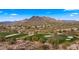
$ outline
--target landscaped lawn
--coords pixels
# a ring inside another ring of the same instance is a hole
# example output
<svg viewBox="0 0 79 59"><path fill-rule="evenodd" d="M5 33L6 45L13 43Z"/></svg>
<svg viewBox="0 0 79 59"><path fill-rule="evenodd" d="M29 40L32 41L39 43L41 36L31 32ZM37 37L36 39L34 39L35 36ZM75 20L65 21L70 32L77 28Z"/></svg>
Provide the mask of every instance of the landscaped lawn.
<svg viewBox="0 0 79 59"><path fill-rule="evenodd" d="M0 38L1 36L5 37L7 35L14 34L14 32L0 32Z"/></svg>
<svg viewBox="0 0 79 59"><path fill-rule="evenodd" d="M19 34L17 35L16 35L8 37L9 38L17 38L27 35L25 34Z"/></svg>

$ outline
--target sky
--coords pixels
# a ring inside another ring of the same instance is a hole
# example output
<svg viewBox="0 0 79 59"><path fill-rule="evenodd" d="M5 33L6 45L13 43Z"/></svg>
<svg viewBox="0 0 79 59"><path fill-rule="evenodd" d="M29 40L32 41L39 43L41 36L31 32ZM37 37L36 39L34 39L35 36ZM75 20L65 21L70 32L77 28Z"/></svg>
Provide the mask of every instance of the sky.
<svg viewBox="0 0 79 59"><path fill-rule="evenodd" d="M77 9L0 9L0 22L5 21L16 21L23 20L27 18L27 19L33 16L46 16L57 19L58 20L79 20L79 10Z"/></svg>

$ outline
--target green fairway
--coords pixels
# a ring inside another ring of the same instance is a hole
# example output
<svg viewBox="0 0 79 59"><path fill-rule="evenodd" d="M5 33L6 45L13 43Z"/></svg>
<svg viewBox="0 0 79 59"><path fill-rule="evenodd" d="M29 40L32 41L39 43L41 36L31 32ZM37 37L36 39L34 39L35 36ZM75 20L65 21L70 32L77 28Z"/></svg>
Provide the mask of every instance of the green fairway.
<svg viewBox="0 0 79 59"><path fill-rule="evenodd" d="M14 32L0 32L0 38L1 36L5 37L7 35L14 34Z"/></svg>

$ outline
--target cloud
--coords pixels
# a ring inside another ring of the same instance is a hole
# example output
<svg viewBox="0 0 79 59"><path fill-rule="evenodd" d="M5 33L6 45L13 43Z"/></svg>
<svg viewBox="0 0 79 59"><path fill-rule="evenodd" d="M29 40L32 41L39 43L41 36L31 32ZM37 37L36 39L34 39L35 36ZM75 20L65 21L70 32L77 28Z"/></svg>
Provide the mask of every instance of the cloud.
<svg viewBox="0 0 79 59"><path fill-rule="evenodd" d="M75 16L72 14L70 14L70 16Z"/></svg>
<svg viewBox="0 0 79 59"><path fill-rule="evenodd" d="M79 14L79 13L71 13L75 15Z"/></svg>
<svg viewBox="0 0 79 59"><path fill-rule="evenodd" d="M8 18L15 18L11 16L7 16L9 17L5 17Z"/></svg>
<svg viewBox="0 0 79 59"><path fill-rule="evenodd" d="M79 14L79 13L71 13L70 16L74 16Z"/></svg>
<svg viewBox="0 0 79 59"><path fill-rule="evenodd" d="M79 9L64 9L64 11L68 11L79 10Z"/></svg>
<svg viewBox="0 0 79 59"><path fill-rule="evenodd" d="M14 13L9 15L14 16L19 15L15 13Z"/></svg>

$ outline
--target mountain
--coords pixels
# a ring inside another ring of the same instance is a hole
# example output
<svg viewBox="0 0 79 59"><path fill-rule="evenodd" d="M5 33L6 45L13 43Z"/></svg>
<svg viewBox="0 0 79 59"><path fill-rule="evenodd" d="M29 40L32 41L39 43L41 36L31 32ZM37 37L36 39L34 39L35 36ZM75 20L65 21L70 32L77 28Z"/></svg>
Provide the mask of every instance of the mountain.
<svg viewBox="0 0 79 59"><path fill-rule="evenodd" d="M39 17L41 16L33 16L28 20L56 20L56 19L44 16Z"/></svg>
<svg viewBox="0 0 79 59"><path fill-rule="evenodd" d="M0 24L9 25L15 23L14 21L7 21L3 22L0 22Z"/></svg>
<svg viewBox="0 0 79 59"><path fill-rule="evenodd" d="M64 22L69 23L73 22L71 23L75 22L79 22L75 20L62 20Z"/></svg>
<svg viewBox="0 0 79 59"><path fill-rule="evenodd" d="M54 18L47 17L43 16L32 16L31 18L22 20L23 21L16 22L17 26L18 25L30 26L35 25L44 25L57 23L62 23L62 21L57 20Z"/></svg>
<svg viewBox="0 0 79 59"><path fill-rule="evenodd" d="M50 26L51 25L53 27L69 27L73 26L77 25L75 26L79 25L79 22L78 22L74 20L58 20L54 18L43 16L32 16L32 17L28 19L26 17L24 20L12 22L2 22L2 23L7 25L7 24L11 25L9 24L18 26L22 25L20 26L44 26L42 25L46 26Z"/></svg>
<svg viewBox="0 0 79 59"><path fill-rule="evenodd" d="M79 28L78 24L79 26L79 22L75 21L70 21L72 20L68 21L62 20L58 20L54 18L47 17L43 16L32 16L31 18L27 19L27 18L23 20L19 21L11 22L3 22L3 24L9 24L11 26L15 27L17 31L18 29L21 30L19 29L24 29L25 32L25 30L30 28L30 30L35 29L39 29L37 28L44 29L48 29L52 30L53 29L66 28L70 28L75 27ZM8 28L8 27L7 26L7 28Z"/></svg>

